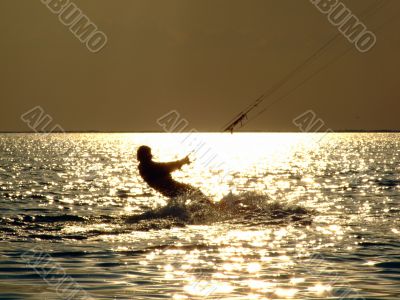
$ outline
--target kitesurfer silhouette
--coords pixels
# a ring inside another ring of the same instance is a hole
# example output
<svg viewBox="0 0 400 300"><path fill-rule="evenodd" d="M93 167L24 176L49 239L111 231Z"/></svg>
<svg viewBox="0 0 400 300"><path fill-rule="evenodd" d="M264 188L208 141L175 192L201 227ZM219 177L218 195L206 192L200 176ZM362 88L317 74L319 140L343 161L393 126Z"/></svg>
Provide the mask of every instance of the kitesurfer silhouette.
<svg viewBox="0 0 400 300"><path fill-rule="evenodd" d="M140 163L138 167L140 175L148 185L159 192L163 195L170 198L175 198L181 196L194 196L200 200L207 200L210 204L211 202L200 190L188 184L181 183L173 179L171 173L182 168L185 165L191 163L188 156L178 161L161 163L159 162L154 162L150 147L141 145L137 151L137 158Z"/></svg>

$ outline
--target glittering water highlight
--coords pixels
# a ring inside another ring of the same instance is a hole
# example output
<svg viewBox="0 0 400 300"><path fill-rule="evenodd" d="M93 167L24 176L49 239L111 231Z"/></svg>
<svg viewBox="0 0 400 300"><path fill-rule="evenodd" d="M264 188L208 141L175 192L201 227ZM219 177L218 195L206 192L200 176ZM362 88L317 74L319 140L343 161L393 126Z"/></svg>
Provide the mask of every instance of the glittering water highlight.
<svg viewBox="0 0 400 300"><path fill-rule="evenodd" d="M0 297L4 299L60 299L55 286L45 280L23 258L25 253L36 253L39 248L51 257L51 264L69 275L80 288L93 298L108 299L306 299L396 299L400 293L399 190L400 134L330 134L326 136L315 134L247 134L197 134L198 140L204 141L222 163L206 165L197 152L193 156L195 163L174 174L177 179L200 188L217 203L224 202L225 209L217 212L195 205L195 199L180 199L172 203L147 187L138 174L135 151L142 143L151 146L157 159L163 161L181 158L194 149L192 144L185 142L186 134L52 134L47 136L22 134L0 134L0 200L1 218Z"/></svg>

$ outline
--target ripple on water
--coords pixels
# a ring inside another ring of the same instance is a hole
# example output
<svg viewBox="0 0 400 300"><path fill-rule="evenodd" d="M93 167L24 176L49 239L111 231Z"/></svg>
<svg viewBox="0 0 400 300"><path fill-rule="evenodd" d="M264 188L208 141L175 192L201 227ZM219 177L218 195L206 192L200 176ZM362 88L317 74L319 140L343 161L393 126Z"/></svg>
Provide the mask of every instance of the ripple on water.
<svg viewBox="0 0 400 300"><path fill-rule="evenodd" d="M196 137L203 138L215 149L219 149L232 172L222 180L223 168L207 167L196 161L182 172L175 174L179 180L198 186L207 194L219 199L226 195L219 210L196 206L192 199L170 204L145 186L136 172L137 163L132 154L140 144L150 144L159 160L181 158L193 149L185 149L180 135L146 134L70 134L66 135L50 135L45 138L33 135L0 135L0 199L1 215L0 299L55 299L56 289L44 281L22 258L22 254L38 246L50 255L44 270L63 270L94 298L141 299L165 298L172 299L330 299L347 297L373 299L397 299L399 292L399 229L400 203L398 166L400 162L400 134L330 134L316 144L314 135L288 134L243 134L237 135L197 134Z"/></svg>

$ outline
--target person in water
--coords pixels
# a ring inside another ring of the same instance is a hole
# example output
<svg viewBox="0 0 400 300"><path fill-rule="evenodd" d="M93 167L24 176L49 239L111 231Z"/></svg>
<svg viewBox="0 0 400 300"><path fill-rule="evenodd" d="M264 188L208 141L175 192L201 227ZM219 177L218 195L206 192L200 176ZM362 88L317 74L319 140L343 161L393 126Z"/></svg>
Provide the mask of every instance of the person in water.
<svg viewBox="0 0 400 300"><path fill-rule="evenodd" d="M181 196L196 196L202 199L208 199L200 190L190 185L178 182L172 178L171 173L182 168L183 166L191 163L188 156L178 161L161 163L153 161L153 157L151 152L151 148L147 146L141 146L137 151L137 158L139 162L139 172L141 176L148 185L159 192L163 195L170 198L175 198Z"/></svg>

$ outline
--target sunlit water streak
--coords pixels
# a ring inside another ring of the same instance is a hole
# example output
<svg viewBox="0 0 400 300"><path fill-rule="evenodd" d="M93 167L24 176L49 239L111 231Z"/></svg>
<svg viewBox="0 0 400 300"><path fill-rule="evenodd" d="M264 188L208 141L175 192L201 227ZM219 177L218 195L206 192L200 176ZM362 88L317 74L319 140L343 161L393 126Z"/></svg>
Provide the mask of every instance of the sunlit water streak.
<svg viewBox="0 0 400 300"><path fill-rule="evenodd" d="M188 143L187 134L82 134L50 135L2 134L0 138L0 208L2 213L0 227L0 299L54 299L58 297L55 288L43 280L21 257L23 253L39 246L51 255L52 263L63 269L75 282L93 298L145 299L397 299L400 294L399 190L400 134L331 134L327 136L312 134L196 134L197 142ZM198 141L205 143L204 148L191 156L198 159L174 175L178 179L199 187L216 202L224 198L229 204L223 212L202 211L202 219L187 205L180 203L168 206L165 199L147 187L138 176L135 152L141 143L151 146L156 157L165 161L179 158L190 152ZM209 148L219 163L205 164L201 156Z"/></svg>

